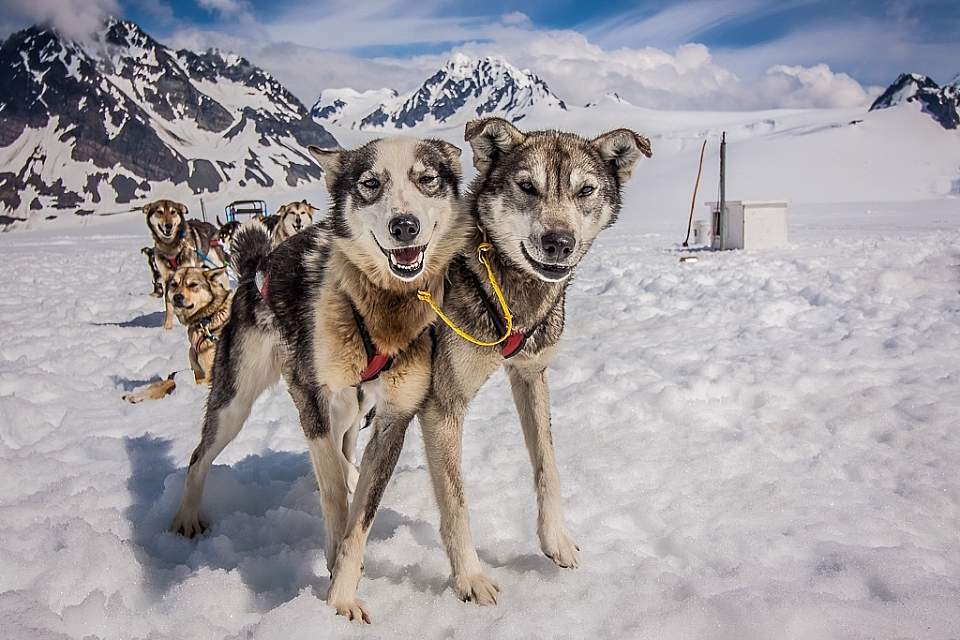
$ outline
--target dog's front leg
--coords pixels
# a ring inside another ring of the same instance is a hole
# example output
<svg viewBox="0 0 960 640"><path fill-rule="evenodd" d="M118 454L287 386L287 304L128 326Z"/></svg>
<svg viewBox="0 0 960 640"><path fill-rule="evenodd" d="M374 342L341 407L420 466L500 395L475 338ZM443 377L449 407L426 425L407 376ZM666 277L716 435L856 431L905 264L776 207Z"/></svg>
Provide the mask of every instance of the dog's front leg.
<svg viewBox="0 0 960 640"><path fill-rule="evenodd" d="M538 503L538 534L542 551L560 567L573 568L578 565L578 548L566 527L562 510L559 479L552 438L549 390L545 376L545 364L539 361L506 366L532 467Z"/></svg>
<svg viewBox="0 0 960 640"><path fill-rule="evenodd" d="M173 328L174 310L172 302L169 298L166 286L164 284L164 295L163 295L165 307L163 330L170 330Z"/></svg>
<svg viewBox="0 0 960 640"><path fill-rule="evenodd" d="M419 415L429 468L441 516L440 531L450 561L453 587L458 597L463 601L486 605L496 605L499 587L484 571L473 543L463 486L461 459L463 424L467 403L465 399L455 400L449 397L448 384L442 389L435 383L434 390Z"/></svg>
<svg viewBox="0 0 960 640"><path fill-rule="evenodd" d="M350 620L370 622L369 614L364 604L357 596L357 590L362 571L363 554L370 529L385 490L403 446L405 432L413 415L388 414L383 417L377 416L374 420L374 433L364 450L356 492L350 508L349 518L345 534L339 548L331 584L327 598L328 604Z"/></svg>
<svg viewBox="0 0 960 640"><path fill-rule="evenodd" d="M310 457L318 484L325 527L325 548L327 567L332 576L339 543L346 527L348 511L348 489L340 461L342 457L338 436L331 427L330 409L332 395L327 387L316 387L305 382L293 372L285 372L288 390L300 414L301 426L307 439Z"/></svg>

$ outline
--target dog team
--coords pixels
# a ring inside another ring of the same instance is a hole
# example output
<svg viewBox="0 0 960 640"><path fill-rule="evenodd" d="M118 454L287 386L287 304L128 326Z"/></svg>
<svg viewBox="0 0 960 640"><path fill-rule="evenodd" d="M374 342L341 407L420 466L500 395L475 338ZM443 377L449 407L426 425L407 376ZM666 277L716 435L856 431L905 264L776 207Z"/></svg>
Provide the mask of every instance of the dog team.
<svg viewBox="0 0 960 640"><path fill-rule="evenodd" d="M499 588L483 569L472 540L461 469L463 420L476 393L497 369L505 367L532 466L538 507L537 529L541 551L560 567L577 567L579 549L565 523L551 429L550 399L546 373L564 329L565 294L579 264L601 231L617 220L623 189L640 157L653 155L648 138L627 129L616 129L592 139L554 130L524 132L500 117L469 121L464 130L478 175L464 191L460 148L446 141L397 137L374 140L352 150L308 148L324 171L330 212L314 224L314 208L305 201L284 205L276 216L220 226L188 219L185 205L162 199L143 207L155 246L145 250L155 278L154 292L165 304L164 328L171 328L174 315L188 328L190 362L197 383L210 385L199 443L190 458L183 496L170 530L190 538L207 530L200 511L205 479L218 454L239 434L257 397L282 377L297 409L318 483L325 529L326 561L332 578L326 602L349 619L370 622L367 606L357 596L365 543L412 418L419 417L456 596L483 605L496 604ZM163 397L175 387L172 377L125 397L132 402ZM373 427L358 466L354 459L359 429L366 420ZM232 291L227 276L228 263L239 283Z"/></svg>

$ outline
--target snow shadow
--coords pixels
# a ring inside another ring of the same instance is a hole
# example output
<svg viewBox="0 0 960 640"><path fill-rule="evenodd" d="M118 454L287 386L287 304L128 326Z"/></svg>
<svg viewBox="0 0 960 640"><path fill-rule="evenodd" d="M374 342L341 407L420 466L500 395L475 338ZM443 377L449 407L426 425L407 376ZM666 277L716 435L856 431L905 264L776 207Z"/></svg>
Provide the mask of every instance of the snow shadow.
<svg viewBox="0 0 960 640"><path fill-rule="evenodd" d="M156 375L148 379L135 379L127 378L115 375L109 376L114 387L119 388L128 393L141 387L161 381L163 379L160 375Z"/></svg>
<svg viewBox="0 0 960 640"><path fill-rule="evenodd" d="M157 311L138 316L126 321L116 322L92 323L96 326L115 326L123 328L159 328L163 326L164 315L164 311Z"/></svg>
<svg viewBox="0 0 960 640"><path fill-rule="evenodd" d="M202 517L210 528L203 536L190 540L167 531L182 494L185 470L177 466L171 457L171 441L148 434L127 438L125 443L131 471L127 486L132 502L125 515L130 522L136 556L141 565L144 590L159 599L175 586L203 569L237 571L258 609L265 612L296 597L307 586L320 598L325 597L329 584L324 551L324 529L315 479L307 453L267 451L249 456L230 466L216 465L209 474L203 500ZM388 539L402 526L409 526L417 541L429 545L438 544L429 524L409 518L389 509L380 509L370 535L371 541ZM366 563L364 572L368 577L410 581L423 591L439 593L446 587L446 575L410 574L408 567L403 570L388 563Z"/></svg>

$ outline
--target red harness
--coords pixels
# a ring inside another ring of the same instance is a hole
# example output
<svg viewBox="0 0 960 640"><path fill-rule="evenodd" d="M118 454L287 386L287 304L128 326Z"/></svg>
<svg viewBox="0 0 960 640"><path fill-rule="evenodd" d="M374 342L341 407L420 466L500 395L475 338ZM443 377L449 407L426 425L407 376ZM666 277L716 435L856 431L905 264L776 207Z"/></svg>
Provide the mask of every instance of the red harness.
<svg viewBox="0 0 960 640"><path fill-rule="evenodd" d="M388 370L393 364L393 356L382 353L372 340L362 317L351 301L351 308L358 332L361 338L367 358L367 365L360 375L360 383L368 382L374 380L384 371ZM264 274L258 288L261 298L266 302L268 301L269 279L269 274Z"/></svg>

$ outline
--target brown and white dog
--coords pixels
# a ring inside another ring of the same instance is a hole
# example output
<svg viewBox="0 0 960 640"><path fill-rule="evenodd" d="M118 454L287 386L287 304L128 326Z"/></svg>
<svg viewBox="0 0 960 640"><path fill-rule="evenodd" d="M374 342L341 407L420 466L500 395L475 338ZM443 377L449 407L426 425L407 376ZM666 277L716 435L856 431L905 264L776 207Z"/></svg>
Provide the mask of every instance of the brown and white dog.
<svg viewBox="0 0 960 640"><path fill-rule="evenodd" d="M460 203L460 149L443 141L397 138L372 141L355 150L309 150L324 169L331 205L329 216L274 248L262 222L245 223L234 239L231 257L240 280L230 318L224 330L198 445L190 459L182 501L170 529L191 538L205 530L200 511L205 478L218 454L239 433L257 397L282 377L298 410L319 487L325 529L326 561L332 577L327 602L341 614L355 620L370 620L365 606L357 596L364 549L376 511L400 453L407 428L429 389L432 345L430 330L436 316L417 296L422 289L441 301L448 267L471 228ZM373 407L376 412L358 476L352 462L359 424ZM347 496L355 486L352 502Z"/></svg>
<svg viewBox="0 0 960 640"><path fill-rule="evenodd" d="M271 242L274 247L313 224L313 216L316 209L305 200L298 202L292 202L282 206L275 216L276 220L271 229Z"/></svg>
<svg viewBox="0 0 960 640"><path fill-rule="evenodd" d="M181 324L186 326L190 345L188 355L196 384L207 384L211 382L216 352L222 330L230 316L233 294L230 289L225 267L214 269L186 266L176 270L167 284L166 293ZM173 392L175 388L174 373L166 379L149 385L142 390L123 396L126 401L133 403L159 399Z"/></svg>
<svg viewBox="0 0 960 640"><path fill-rule="evenodd" d="M162 199L144 205L143 209L148 227L154 240L152 259L164 288L165 312L163 329L172 329L174 314L173 304L166 292L166 286L175 271L182 266L196 266L221 267L226 265L224 252L219 245L217 228L212 224L197 220L188 220L186 216L188 212L186 205L167 199Z"/></svg>
<svg viewBox="0 0 960 640"><path fill-rule="evenodd" d="M489 118L468 122L465 131L478 173L466 198L473 224L474 236L448 270L444 311L458 327L489 343L507 334L506 322L483 265L476 258L480 242L490 243L489 260L512 314L512 334L497 346L474 346L443 324L436 325L431 391L419 412L428 463L441 513L440 531L450 559L453 588L460 599L484 605L496 604L499 588L484 571L472 540L461 468L464 419L472 401L489 377L501 367L505 367L531 462L539 512L537 526L540 548L559 567L577 567L579 550L564 520L553 441L547 371L564 329L565 295L578 265L602 230L614 223L621 209L621 191L640 158L653 155L648 139L630 130L617 129L591 139L553 130L524 132L501 118Z"/></svg>

